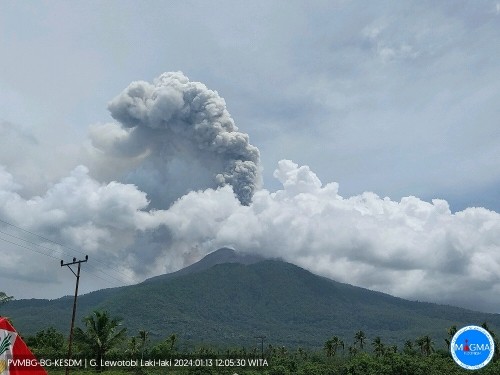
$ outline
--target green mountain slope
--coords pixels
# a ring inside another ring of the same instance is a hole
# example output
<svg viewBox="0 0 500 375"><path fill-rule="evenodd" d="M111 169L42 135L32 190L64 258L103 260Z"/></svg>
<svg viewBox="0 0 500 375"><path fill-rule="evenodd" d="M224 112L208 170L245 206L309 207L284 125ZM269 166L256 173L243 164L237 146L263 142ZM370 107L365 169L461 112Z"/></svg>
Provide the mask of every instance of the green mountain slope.
<svg viewBox="0 0 500 375"><path fill-rule="evenodd" d="M357 330L363 330L370 341L374 336L381 336L387 343L401 343L407 339L414 339L425 334L431 335L439 347L443 343L447 328L452 325L479 324L486 320L493 329L500 327L500 315L474 312L449 306L409 301L320 277L294 265L276 260L265 260L250 264L224 263L211 266L198 265L194 271L181 273L170 277L151 279L137 285L99 291L79 297L79 316L87 315L93 309L105 309L124 318L124 324L133 335L140 329L148 329L154 339L161 339L174 332L184 344L215 343L222 345L255 345L254 336L265 334L269 343L294 347L321 347L326 339L336 334L349 343ZM2 308L3 313L11 317L19 330L25 334L53 325L64 332L68 330L73 299L67 297L53 301L35 300L14 301Z"/></svg>

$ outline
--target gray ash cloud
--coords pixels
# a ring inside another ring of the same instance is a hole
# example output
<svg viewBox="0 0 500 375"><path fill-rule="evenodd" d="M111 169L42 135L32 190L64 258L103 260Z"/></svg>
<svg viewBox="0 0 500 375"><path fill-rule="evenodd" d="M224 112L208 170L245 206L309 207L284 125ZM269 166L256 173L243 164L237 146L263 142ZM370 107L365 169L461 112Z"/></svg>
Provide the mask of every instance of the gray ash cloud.
<svg viewBox="0 0 500 375"><path fill-rule="evenodd" d="M214 91L210 90L202 83L192 82L180 72L170 72L161 75L151 83L143 81L133 82L120 94L109 103L108 108L113 118L119 122L123 129L117 129L110 125L110 132L95 132L93 136L93 144L103 152L119 157L129 157L142 158L143 162L136 172L130 175L140 175L143 180L153 180L150 186L161 184L167 189L172 166L167 165L176 160L183 160L183 168L192 164L194 168L204 169L210 172L207 177L206 186L194 186L198 188L231 185L235 194L243 205L249 205L260 181L259 152L258 148L250 144L248 135L239 131L226 108L226 102ZM109 136L114 132L116 136Z"/></svg>

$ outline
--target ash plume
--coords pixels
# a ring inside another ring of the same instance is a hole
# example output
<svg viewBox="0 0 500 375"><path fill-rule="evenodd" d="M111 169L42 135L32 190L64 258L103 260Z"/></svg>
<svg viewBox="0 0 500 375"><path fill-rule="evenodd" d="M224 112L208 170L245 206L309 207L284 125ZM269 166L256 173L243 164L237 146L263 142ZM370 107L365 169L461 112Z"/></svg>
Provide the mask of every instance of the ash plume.
<svg viewBox="0 0 500 375"><path fill-rule="evenodd" d="M250 144L248 135L239 131L226 108L226 102L214 91L210 90L202 83L192 82L180 72L163 73L151 83L140 81L133 82L120 94L109 103L108 108L112 117L121 124L107 124L91 134L93 145L105 153L117 157L135 158L141 160L136 171L130 174L129 182L149 181L149 187L162 186L164 190L168 190L170 184L175 184L172 169L181 168L185 179L187 169L195 169L186 185L195 180L200 185L200 175L210 181L203 181L200 186L184 186L184 191L178 191L182 194L191 189L231 185L236 196L243 205L249 205L260 180L258 148ZM197 171L205 169L205 176Z"/></svg>

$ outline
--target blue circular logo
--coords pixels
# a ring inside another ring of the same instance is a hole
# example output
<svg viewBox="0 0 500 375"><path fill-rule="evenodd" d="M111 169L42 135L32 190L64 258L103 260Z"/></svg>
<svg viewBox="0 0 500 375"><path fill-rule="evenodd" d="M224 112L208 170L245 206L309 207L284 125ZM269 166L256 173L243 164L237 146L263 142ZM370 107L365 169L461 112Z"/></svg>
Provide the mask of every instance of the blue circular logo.
<svg viewBox="0 0 500 375"><path fill-rule="evenodd" d="M466 326L456 332L452 339L450 347L452 357L457 364L463 368L471 370L479 369L487 365L491 360L494 354L494 343L493 338L490 333L481 327L477 326Z"/></svg>

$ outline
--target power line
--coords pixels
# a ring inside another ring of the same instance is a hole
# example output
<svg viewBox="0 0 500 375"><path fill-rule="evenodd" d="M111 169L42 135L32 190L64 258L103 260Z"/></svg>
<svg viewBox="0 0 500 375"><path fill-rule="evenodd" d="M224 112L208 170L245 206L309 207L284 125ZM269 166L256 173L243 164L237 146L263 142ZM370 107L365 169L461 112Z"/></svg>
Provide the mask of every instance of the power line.
<svg viewBox="0 0 500 375"><path fill-rule="evenodd" d="M128 283L112 275L107 273L101 269L97 268L95 265L91 264L88 265L96 272L99 272L116 281L114 283L118 286L122 286L122 284L123 284L127 285ZM94 273L87 270L87 271L84 272L89 272L91 273L95 276L103 280L107 280L109 282L108 280L101 277Z"/></svg>
<svg viewBox="0 0 500 375"><path fill-rule="evenodd" d="M43 246L35 243L13 235L0 230L0 232L6 235L42 248L51 252L55 252L55 250ZM59 259L58 258L50 254L45 253L34 249L33 248L24 246L17 243L12 242L0 237L0 239L10 243L24 248L50 257L55 259ZM93 265L90 266L97 272L100 272L115 280L119 282L120 284L112 283L118 286L122 286L122 284L128 284L122 280L115 277L97 268ZM92 272L91 273L98 278L105 281L110 282L109 280L103 278Z"/></svg>
<svg viewBox="0 0 500 375"><path fill-rule="evenodd" d="M51 258L53 259L60 260L60 258L36 249L11 241L0 236L0 240L20 247L34 252ZM123 281L113 277L112 275L108 275L121 283L119 284L110 280L104 278L89 270L85 271L102 280L114 286L119 287L124 285L120 285L122 284L127 284L123 282ZM19 239L29 243L35 244L31 242L9 234L6 234L17 239ZM95 265L93 270L104 273L104 271L95 268ZM44 249L51 250L51 249L36 245ZM7 233L1 232L5 234Z"/></svg>
<svg viewBox="0 0 500 375"><path fill-rule="evenodd" d="M40 238L51 243L61 246L64 250L65 249L82 254L86 254L80 250L69 247L54 240L48 238L36 233L30 231L18 226L1 219L0 218L0 222L29 234Z"/></svg>
<svg viewBox="0 0 500 375"><path fill-rule="evenodd" d="M20 227L8 222L1 219L0 218L0 222L12 227L13 227L24 232L43 239L49 242L53 243L71 250L76 252L80 252L81 254L81 251L74 249L70 248L59 243L36 233L32 232Z"/></svg>
<svg viewBox="0 0 500 375"><path fill-rule="evenodd" d="M43 255L50 257L54 259L58 260L60 259L49 254L43 253L45 252L38 251L32 248L16 243L8 240L4 238L0 237L0 239L4 241L20 247L30 250Z"/></svg>
<svg viewBox="0 0 500 375"><path fill-rule="evenodd" d="M51 249L38 244L27 240L13 235L2 231L0 229L0 233L4 234L6 235L17 239L31 244L39 247L43 249L48 250L52 252L54 252L54 249Z"/></svg>
<svg viewBox="0 0 500 375"><path fill-rule="evenodd" d="M77 249L72 248L38 234L25 229L4 220L0 219L0 222L24 232L40 238L44 240L57 245L60 246L62 251L68 253L68 250L79 253L84 255L85 253ZM96 269L100 272L124 284L136 282L130 276L122 272L116 268L109 265L105 263L103 258L98 256L94 255L97 259L96 262L101 264L105 267L123 276L127 281L117 278L107 273L102 270ZM35 243L16 237L17 238L30 243L34 244ZM3 233L13 237L15 236L2 232ZM36 244L36 246L43 247L43 246ZM98 261L100 257L103 261Z"/></svg>
<svg viewBox="0 0 500 375"><path fill-rule="evenodd" d="M92 276L97 278L110 284L116 287L120 287L123 286L123 283L120 284L109 279L104 278L95 273L90 270L82 270L82 272L91 274Z"/></svg>

